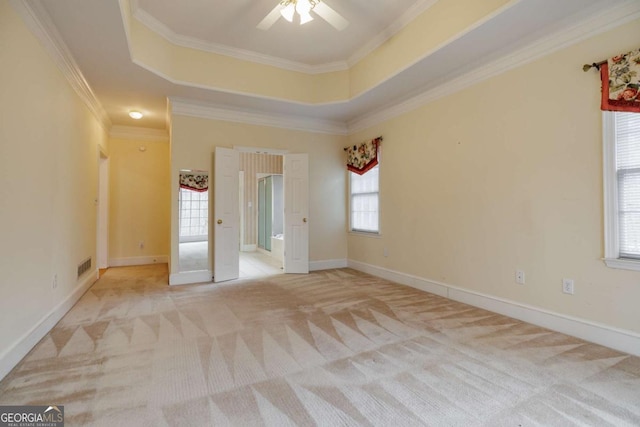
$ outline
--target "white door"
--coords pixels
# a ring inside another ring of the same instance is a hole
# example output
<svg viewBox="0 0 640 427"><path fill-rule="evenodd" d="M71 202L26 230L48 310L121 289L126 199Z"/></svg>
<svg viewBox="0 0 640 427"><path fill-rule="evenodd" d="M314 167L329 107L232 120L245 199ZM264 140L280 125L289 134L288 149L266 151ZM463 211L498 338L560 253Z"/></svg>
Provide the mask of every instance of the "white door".
<svg viewBox="0 0 640 427"><path fill-rule="evenodd" d="M308 195L309 191L308 166L308 154L285 154L284 159L284 247L285 252L284 259L284 273L301 273L305 274L309 272L308 248L309 244L309 208Z"/></svg>
<svg viewBox="0 0 640 427"><path fill-rule="evenodd" d="M214 266L213 273L215 283L239 278L239 152L232 149L216 147L214 158L214 222L213 227L214 249Z"/></svg>

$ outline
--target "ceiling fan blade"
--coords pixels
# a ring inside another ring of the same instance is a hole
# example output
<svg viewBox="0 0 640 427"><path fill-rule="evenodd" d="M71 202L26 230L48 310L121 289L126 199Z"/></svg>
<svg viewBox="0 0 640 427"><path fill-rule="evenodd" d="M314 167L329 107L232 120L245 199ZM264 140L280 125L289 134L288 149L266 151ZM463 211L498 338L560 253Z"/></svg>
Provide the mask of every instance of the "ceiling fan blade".
<svg viewBox="0 0 640 427"><path fill-rule="evenodd" d="M325 2L321 1L311 10L321 17L331 25L339 31L344 30L349 24L349 22L334 10L328 6Z"/></svg>
<svg viewBox="0 0 640 427"><path fill-rule="evenodd" d="M276 21L281 17L281 12L282 6L278 3L272 11L268 14L265 17L257 26L258 29L267 30L273 26Z"/></svg>

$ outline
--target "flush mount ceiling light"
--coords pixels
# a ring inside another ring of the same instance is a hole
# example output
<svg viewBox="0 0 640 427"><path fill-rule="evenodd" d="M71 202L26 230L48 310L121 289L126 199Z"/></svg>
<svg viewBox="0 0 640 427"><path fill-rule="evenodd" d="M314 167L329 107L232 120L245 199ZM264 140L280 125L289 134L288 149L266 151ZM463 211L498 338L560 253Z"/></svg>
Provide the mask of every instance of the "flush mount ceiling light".
<svg viewBox="0 0 640 427"><path fill-rule="evenodd" d="M129 114L130 117L136 120L142 119L143 115L141 112L137 111L130 111Z"/></svg>
<svg viewBox="0 0 640 427"><path fill-rule="evenodd" d="M339 31L342 30L348 26L348 21L325 3L320 0L281 0L275 7L257 26L258 29L267 30L273 26L277 20L282 17L289 22L293 22L296 13L299 15L300 26L313 20L312 11L322 18Z"/></svg>

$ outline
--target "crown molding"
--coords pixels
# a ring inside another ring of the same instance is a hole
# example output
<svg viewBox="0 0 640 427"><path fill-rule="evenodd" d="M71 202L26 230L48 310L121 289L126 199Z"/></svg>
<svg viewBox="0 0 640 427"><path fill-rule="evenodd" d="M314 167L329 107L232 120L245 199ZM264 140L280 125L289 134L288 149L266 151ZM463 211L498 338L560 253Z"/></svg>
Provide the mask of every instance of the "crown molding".
<svg viewBox="0 0 640 427"><path fill-rule="evenodd" d="M346 62L349 68L353 66L402 30L408 24L435 4L439 0L419 0L406 10L404 14L390 25L360 48L348 58Z"/></svg>
<svg viewBox="0 0 640 427"><path fill-rule="evenodd" d="M435 4L439 0L419 0L415 3L399 18L359 49L345 61L337 61L329 63L313 65L292 61L247 50L235 48L225 45L207 42L199 39L181 35L175 32L166 25L144 10L139 7L138 0L133 0L131 4L133 15L138 21L173 44L180 46L236 58L241 60L253 62L308 74L319 74L347 70L372 52L400 31L418 16Z"/></svg>
<svg viewBox="0 0 640 427"><path fill-rule="evenodd" d="M133 15L138 21L170 42L175 45L230 57L242 60L308 74L319 74L347 70L348 66L346 61L340 61L316 65L311 65L272 56L251 51L220 44L208 42L195 38L182 35L175 32L166 25L138 6L138 1L132 1Z"/></svg>
<svg viewBox="0 0 640 427"><path fill-rule="evenodd" d="M173 115L178 115L233 122L310 132L341 135L347 135L347 127L345 123L333 121L288 115L271 114L246 110L238 110L215 104L207 104L186 99L180 98L170 97L171 111Z"/></svg>
<svg viewBox="0 0 640 427"><path fill-rule="evenodd" d="M536 60L584 40L627 23L640 17L640 3L636 0L629 0L620 6L586 15L586 17L570 26L529 44L511 53L501 57L487 64L476 67L464 74L451 80L441 81L434 87L430 87L419 94L403 101L389 104L387 106L348 122L348 134L361 131L414 110L438 99L454 94L483 81Z"/></svg>
<svg viewBox="0 0 640 427"><path fill-rule="evenodd" d="M66 78L71 86L96 118L106 132L111 126L111 122L105 110L88 83L66 44L57 30L48 13L39 1L29 1L11 0L11 4L14 9L21 17L28 28L39 41Z"/></svg>
<svg viewBox="0 0 640 427"><path fill-rule="evenodd" d="M161 129L157 129L127 126L115 125L111 127L109 134L110 138L152 142L169 142L169 136L168 131Z"/></svg>

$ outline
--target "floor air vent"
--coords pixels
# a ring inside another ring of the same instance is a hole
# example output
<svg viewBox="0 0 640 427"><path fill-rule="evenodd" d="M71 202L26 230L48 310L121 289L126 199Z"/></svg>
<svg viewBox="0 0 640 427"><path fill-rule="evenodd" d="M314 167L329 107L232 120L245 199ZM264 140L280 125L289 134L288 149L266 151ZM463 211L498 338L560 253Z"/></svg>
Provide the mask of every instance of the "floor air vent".
<svg viewBox="0 0 640 427"><path fill-rule="evenodd" d="M89 257L81 262L78 266L77 269L77 277L79 278L87 271L91 269L92 262L91 257Z"/></svg>

